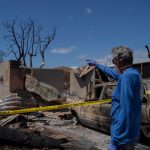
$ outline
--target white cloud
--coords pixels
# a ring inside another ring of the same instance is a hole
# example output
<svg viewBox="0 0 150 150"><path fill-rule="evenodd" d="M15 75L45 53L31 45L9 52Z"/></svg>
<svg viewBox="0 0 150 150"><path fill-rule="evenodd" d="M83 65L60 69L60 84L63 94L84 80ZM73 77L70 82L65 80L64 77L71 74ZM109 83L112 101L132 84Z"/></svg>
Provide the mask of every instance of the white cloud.
<svg viewBox="0 0 150 150"><path fill-rule="evenodd" d="M79 67L73 66L69 68L76 69Z"/></svg>
<svg viewBox="0 0 150 150"><path fill-rule="evenodd" d="M74 48L75 47L71 47L67 48L55 48L51 50L51 53L64 54L66 54L72 52L72 51Z"/></svg>
<svg viewBox="0 0 150 150"><path fill-rule="evenodd" d="M146 50L147 49L143 50L134 51L134 63L138 63L143 62L150 61L149 57L148 59L148 54Z"/></svg>
<svg viewBox="0 0 150 150"><path fill-rule="evenodd" d="M88 55L86 54L80 54L82 55L78 56L79 61L81 66L84 66L86 63L86 59L87 61Z"/></svg>
<svg viewBox="0 0 150 150"><path fill-rule="evenodd" d="M91 15L92 13L92 9L88 8L85 9L85 10L87 14Z"/></svg>
<svg viewBox="0 0 150 150"><path fill-rule="evenodd" d="M98 63L109 66L110 66L114 65L112 63L112 55L107 55L102 58L95 59Z"/></svg>
<svg viewBox="0 0 150 150"><path fill-rule="evenodd" d="M133 58L134 56L134 62L132 63L140 63L150 61L149 57L148 59L148 54L146 50L136 50L138 51L134 51ZM93 60L96 60L98 63L103 64L109 66L110 66L114 65L112 63L112 55L110 54L111 55L107 55L102 58L97 58Z"/></svg>
<svg viewBox="0 0 150 150"><path fill-rule="evenodd" d="M83 60L87 59L88 55L87 54L83 54L79 56L79 59Z"/></svg>

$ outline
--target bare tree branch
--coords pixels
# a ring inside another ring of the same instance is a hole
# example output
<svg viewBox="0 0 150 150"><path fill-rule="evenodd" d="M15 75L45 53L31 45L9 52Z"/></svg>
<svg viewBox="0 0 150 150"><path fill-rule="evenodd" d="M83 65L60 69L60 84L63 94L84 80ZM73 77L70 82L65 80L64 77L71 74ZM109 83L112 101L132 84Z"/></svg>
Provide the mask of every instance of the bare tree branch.
<svg viewBox="0 0 150 150"><path fill-rule="evenodd" d="M40 52L42 59L42 63L40 67L40 68L44 68L43 67L45 64L45 51L53 40L54 40L56 33L56 26L53 30L53 34L52 35L48 35L43 42L42 40L41 43L40 48Z"/></svg>
<svg viewBox="0 0 150 150"><path fill-rule="evenodd" d="M17 26L16 21L17 20L8 21L5 23L3 23L3 25L7 31L7 33L8 34L4 35L4 39L6 39L9 43L9 50L14 56L18 62L25 66L27 65L26 61L28 56L29 58L29 64L31 68L33 65L33 57L37 56L38 52L39 52L42 58L42 64L45 64L45 57L44 59L45 52L48 47L50 44L54 39L56 32L56 28L54 28L53 34L45 37L44 40L40 40L42 39L41 36L42 27L36 23L36 22L31 19L28 19L28 21L20 24L21 25Z"/></svg>
<svg viewBox="0 0 150 150"><path fill-rule="evenodd" d="M1 50L0 51L0 63L4 61L3 57L5 56L5 52Z"/></svg>

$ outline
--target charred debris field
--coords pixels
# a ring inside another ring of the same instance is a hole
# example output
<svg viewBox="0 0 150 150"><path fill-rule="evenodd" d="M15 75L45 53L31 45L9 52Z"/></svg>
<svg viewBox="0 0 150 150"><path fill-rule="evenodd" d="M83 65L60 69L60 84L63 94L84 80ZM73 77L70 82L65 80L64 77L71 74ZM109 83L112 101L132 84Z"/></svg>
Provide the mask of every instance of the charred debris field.
<svg viewBox="0 0 150 150"><path fill-rule="evenodd" d="M110 139L109 135L88 128L78 123L77 119L73 117L69 109L65 109L57 111L49 111L32 113L28 114L16 115L12 115L1 119L0 124L0 148L5 150L9 149L20 150L24 149L25 150L47 149L60 150L106 150ZM137 144L136 147L137 150L143 149L148 150L150 147L147 142L143 143L143 142Z"/></svg>
<svg viewBox="0 0 150 150"><path fill-rule="evenodd" d="M105 133L100 132L92 128L88 128L86 122L84 125L80 122L80 118L73 116L75 115L69 107L64 109L58 109L54 110L40 111L8 115L9 114L0 115L0 150L38 150L42 149L45 150L49 149L56 150L107 150L107 146L110 141L110 135ZM0 77L0 96L1 96L0 103L0 111L15 110L19 109L32 108L36 107L37 108L47 106L62 105L68 103L76 102L80 102L86 99L91 98L95 98L100 94L100 87L93 92L89 89L89 85L97 87L97 83L102 82L100 79L100 74L95 71L94 68L89 68L87 67L82 70L79 69L71 71L65 68L61 69L53 69L49 70L47 69L43 70L39 69L32 70L23 68L22 70L16 67L16 62L7 62L0 65L1 69L3 70ZM149 141L143 137L139 143L135 147L136 150L149 150L150 146ZM104 79L102 86L112 86L104 82L109 80L106 76L102 76L103 81ZM108 87L108 90L104 94L108 96L111 94L112 89ZM87 112L86 105L82 112L84 117L88 117L85 112ZM101 115L107 115L109 112L103 111ZM95 113L95 109L93 110L89 107L90 112ZM90 114L91 120L92 120L95 114ZM91 92L87 93L87 88ZM81 93L78 95L73 93L77 93ZM10 69L10 71L5 71ZM67 92L70 90L72 92ZM2 97L1 95L6 95ZM82 97L85 95L85 98Z"/></svg>

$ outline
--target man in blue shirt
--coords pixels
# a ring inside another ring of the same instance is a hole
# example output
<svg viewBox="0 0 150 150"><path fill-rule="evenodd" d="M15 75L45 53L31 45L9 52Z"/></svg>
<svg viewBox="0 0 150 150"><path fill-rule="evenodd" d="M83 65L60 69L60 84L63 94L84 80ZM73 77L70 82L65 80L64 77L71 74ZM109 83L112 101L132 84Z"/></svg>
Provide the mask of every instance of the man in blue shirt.
<svg viewBox="0 0 150 150"><path fill-rule="evenodd" d="M115 88L112 94L112 98L111 119L111 142L108 146L108 150L130 150L134 149L134 144L139 140L140 134L141 111L141 77L138 71L132 66L133 60L133 54L132 50L127 47L121 46L112 49L113 59L113 64L115 65L115 69L110 68L106 66L99 64L95 61L91 60L87 60L88 65L94 65L103 72L111 78L117 81L116 87Z"/></svg>

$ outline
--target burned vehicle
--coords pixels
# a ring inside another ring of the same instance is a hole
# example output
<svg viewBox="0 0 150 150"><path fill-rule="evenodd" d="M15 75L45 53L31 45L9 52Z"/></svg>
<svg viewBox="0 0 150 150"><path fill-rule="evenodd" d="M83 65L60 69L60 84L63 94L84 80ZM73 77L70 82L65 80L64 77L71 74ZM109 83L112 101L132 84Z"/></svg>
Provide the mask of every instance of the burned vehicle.
<svg viewBox="0 0 150 150"><path fill-rule="evenodd" d="M71 80L70 91L73 92L78 93L84 102L88 101L99 100L99 101L107 99L111 99L111 94L115 86L115 82L110 80L108 77L98 70L94 68L88 72L88 70L82 77L77 74L79 74L78 70L71 73ZM73 115L76 116L81 123L82 124L88 127L101 131L108 133L110 133L110 125L111 121L110 118L111 106L111 102L107 103L94 105L75 107L71 109ZM144 91L142 105L142 111L141 116L142 114L141 129L142 135L143 135L148 139L150 139L150 79L148 78L143 78L143 85ZM144 71L142 70L142 77L143 76L149 76L149 75L146 71L146 75ZM139 64L136 65L141 72ZM142 69L145 68L142 65Z"/></svg>

